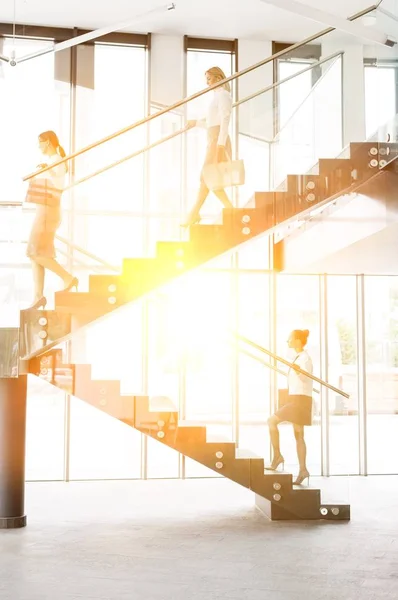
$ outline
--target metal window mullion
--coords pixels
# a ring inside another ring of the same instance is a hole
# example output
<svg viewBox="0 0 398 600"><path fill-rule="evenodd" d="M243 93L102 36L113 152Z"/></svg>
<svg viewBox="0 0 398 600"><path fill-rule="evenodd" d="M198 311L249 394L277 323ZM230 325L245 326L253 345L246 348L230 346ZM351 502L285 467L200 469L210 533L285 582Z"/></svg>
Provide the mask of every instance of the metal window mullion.
<svg viewBox="0 0 398 600"><path fill-rule="evenodd" d="M366 326L365 303L365 275L356 275L356 290L357 334L357 370L358 374L357 383L358 409L359 447L359 475L368 475L367 458L367 398L366 365Z"/></svg>
<svg viewBox="0 0 398 600"><path fill-rule="evenodd" d="M70 48L70 71L69 94L70 107L69 108L69 143L71 152L75 152L76 142L77 110L77 46ZM64 473L63 478L65 482L70 482L71 442L71 394L65 394L64 405L64 465L63 469ZM69 193L70 207L70 211L68 219L67 239L73 243L73 234L75 218L75 192L73 188ZM72 244L68 244L67 251L67 268L70 269L74 266L74 249ZM66 345L66 362L71 363L72 348L70 339ZM75 159L70 162L70 181L74 182L76 168ZM74 29L74 35L77 36L77 29Z"/></svg>
<svg viewBox="0 0 398 600"><path fill-rule="evenodd" d="M277 274L273 269L274 236L273 234L268 237L269 243L269 267L270 267L268 292L269 294L269 339L268 341L271 352L276 354L277 346ZM277 400L278 393L277 388L278 384L276 370L271 371L269 385L269 415L273 414L277 408ZM277 362L275 358L271 358L271 364L277 367Z"/></svg>
<svg viewBox="0 0 398 600"><path fill-rule="evenodd" d="M149 395L148 375L149 365L149 300L146 296L142 304L142 331L141 342L142 364L142 387L144 394ZM145 153L143 164L143 192L143 205L144 213L147 213L150 203L150 153ZM141 450L140 473L141 479L147 480L148 476L148 441L147 436L141 433ZM145 112L150 114L151 88L151 51L150 45L146 52L146 75L147 79L145 105ZM148 255L149 239L149 218L146 214L144 218L143 239L143 246L144 254ZM146 140L148 144L150 140L150 123L147 123L146 132Z"/></svg>
<svg viewBox="0 0 398 600"><path fill-rule="evenodd" d="M320 378L327 382L329 377L328 337L328 318L327 289L327 274L319 275L319 301L320 323ZM329 389L322 385L320 394L321 402L321 475L326 477L330 476L330 449L329 430L330 426L329 409Z"/></svg>
<svg viewBox="0 0 398 600"><path fill-rule="evenodd" d="M238 341L236 340L233 347L232 366L232 438L238 448L239 447L240 431L240 412L239 389L239 356ZM232 254L231 259L231 270L232 298L233 306L232 317L233 321L232 326L232 330L239 331L239 257L238 252Z"/></svg>

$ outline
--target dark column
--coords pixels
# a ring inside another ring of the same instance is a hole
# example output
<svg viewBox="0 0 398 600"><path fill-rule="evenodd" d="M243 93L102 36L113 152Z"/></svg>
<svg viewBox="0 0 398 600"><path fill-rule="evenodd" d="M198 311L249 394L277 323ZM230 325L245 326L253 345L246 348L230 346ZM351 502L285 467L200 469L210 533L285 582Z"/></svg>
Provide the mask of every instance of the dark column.
<svg viewBox="0 0 398 600"><path fill-rule="evenodd" d="M24 509L25 469L26 410L27 386L27 375L11 378L0 378L0 529L7 529L18 528L26 526L26 517Z"/></svg>

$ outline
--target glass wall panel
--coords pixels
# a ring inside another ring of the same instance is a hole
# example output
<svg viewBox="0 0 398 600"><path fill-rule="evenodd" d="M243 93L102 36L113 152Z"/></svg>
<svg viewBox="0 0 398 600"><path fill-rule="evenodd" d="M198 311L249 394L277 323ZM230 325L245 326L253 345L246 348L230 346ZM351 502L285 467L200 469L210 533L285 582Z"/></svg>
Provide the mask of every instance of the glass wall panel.
<svg viewBox="0 0 398 600"><path fill-rule="evenodd" d="M397 100L397 65L384 65L379 62L378 65L365 65L365 98L366 120L366 138L376 135L380 141L387 141L387 133L392 134L391 141L396 141L396 127L389 126L388 123L395 120Z"/></svg>
<svg viewBox="0 0 398 600"><path fill-rule="evenodd" d="M359 474L359 436L357 380L357 343L356 320L356 281L354 276L329 276L327 281L328 335L328 382L351 395L348 400L329 390L328 395L329 414L328 418L329 460L330 475Z"/></svg>
<svg viewBox="0 0 398 600"><path fill-rule="evenodd" d="M238 375L239 389L239 446L253 451L268 461L269 457L269 438L267 420L271 414L270 397L270 369L241 351L239 355L239 371ZM238 272L239 288L239 333L266 348L270 346L269 315L269 273L250 273ZM247 347L248 351L258 357L258 353ZM268 356L260 356L265 362L269 362Z"/></svg>
<svg viewBox="0 0 398 600"><path fill-rule="evenodd" d="M369 474L397 474L398 432L398 389L397 385L398 361L398 278L394 277L365 277L366 344L366 379L367 393L366 397L367 419L367 462Z"/></svg>
<svg viewBox="0 0 398 600"><path fill-rule="evenodd" d="M146 49L141 47L105 44L95 44L91 46L78 46L77 51L76 128L75 145L80 148L131 124L144 117L146 113L147 80ZM142 255L142 233L144 229L144 155L126 162L74 188L72 196L73 205L77 213L74 220L74 241L84 248L111 262L120 262L122 258L136 252L138 256ZM76 179L83 177L144 147L147 143L147 128L140 127L76 159ZM89 219L77 214L81 211L99 214L110 210L124 212L118 217L114 217L106 223L106 219ZM137 221L126 220L127 212L141 215Z"/></svg>
<svg viewBox="0 0 398 600"><path fill-rule="evenodd" d="M65 393L33 376L29 376L28 383L27 421L26 440L26 477L27 481L38 480L64 480L64 463L65 457L64 453L65 443L64 429L65 425Z"/></svg>
<svg viewBox="0 0 398 600"><path fill-rule="evenodd" d="M70 463L70 480L93 479L116 479L139 478L141 471L141 434L129 426L111 417L105 413L76 398L71 398Z"/></svg>
<svg viewBox="0 0 398 600"><path fill-rule="evenodd" d="M64 82L60 76L60 64L64 66L63 73L68 75L70 60L68 51L55 54L49 53L30 61L24 62L13 68L4 62L0 62L0 96L1 100L0 123L1 138L0 151L0 163L8 167L2 170L0 186L0 202L23 201L27 186L22 181L23 176L35 170L37 164L43 162L38 147L37 139L40 132L52 129L57 132L66 150L68 150L70 127L69 119L70 113L70 104L69 100L70 88L69 80ZM2 38L2 53L9 56L14 48L17 56L27 55L43 49L43 41L38 40L18 39L14 41L10 38Z"/></svg>

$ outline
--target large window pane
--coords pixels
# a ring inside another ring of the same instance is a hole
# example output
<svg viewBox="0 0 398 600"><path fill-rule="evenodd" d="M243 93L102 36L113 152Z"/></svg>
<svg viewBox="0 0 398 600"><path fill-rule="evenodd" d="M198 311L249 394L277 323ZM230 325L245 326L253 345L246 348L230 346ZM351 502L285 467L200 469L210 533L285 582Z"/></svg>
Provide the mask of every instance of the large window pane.
<svg viewBox="0 0 398 600"><path fill-rule="evenodd" d="M396 111L396 67L377 67L365 66L365 97L366 119L366 134L367 138L376 134L378 135L378 129L395 117ZM381 140L386 142L386 139Z"/></svg>
<svg viewBox="0 0 398 600"><path fill-rule="evenodd" d="M28 382L27 422L26 443L26 480L62 480L64 476L64 449L65 445L64 430L65 408L65 393L57 389L36 377L30 375Z"/></svg>
<svg viewBox="0 0 398 600"><path fill-rule="evenodd" d="M359 439L358 416L357 375L356 294L356 286L355 277L346 277L329 276L327 284L328 330L328 382L351 395L348 400L329 390L328 394L329 415L328 420L329 430L328 434L329 442L329 466L331 475L354 474L359 474Z"/></svg>
<svg viewBox="0 0 398 600"><path fill-rule="evenodd" d="M63 73L67 74L70 61L68 52L51 53L20 64L15 69L0 61L0 96L1 100L0 123L1 138L0 151L0 163L8 168L2 168L0 187L0 201L23 201L27 185L22 182L23 176L35 170L37 164L43 161L38 149L37 138L42 131L52 129L57 132L66 150L68 149L69 129L69 82L62 81L59 75L61 62L64 66ZM16 39L15 43L9 38L3 38L2 53L9 56L14 49L18 57L33 53L43 48L43 41L22 39Z"/></svg>
<svg viewBox="0 0 398 600"><path fill-rule="evenodd" d="M368 474L397 473L398 469L396 457L398 452L398 389L397 384L398 360L398 279L394 277L369 277L365 281L366 339L367 428Z"/></svg>
<svg viewBox="0 0 398 600"><path fill-rule="evenodd" d="M239 371L238 375L239 389L239 446L253 451L269 460L269 439L267 421L271 413L270 398L270 369L243 352L239 352ZM246 337L269 349L269 275L265 273L248 273L240 272L238 276L239 286L239 332ZM265 362L269 362L268 356L260 355ZM258 356L259 354L248 347L249 352Z"/></svg>

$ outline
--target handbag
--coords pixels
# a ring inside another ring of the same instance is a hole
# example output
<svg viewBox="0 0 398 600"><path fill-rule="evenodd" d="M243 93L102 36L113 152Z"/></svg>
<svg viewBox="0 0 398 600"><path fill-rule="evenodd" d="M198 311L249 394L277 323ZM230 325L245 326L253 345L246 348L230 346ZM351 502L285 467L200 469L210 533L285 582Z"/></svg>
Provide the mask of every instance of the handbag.
<svg viewBox="0 0 398 600"><path fill-rule="evenodd" d="M223 162L208 164L203 167L202 174L205 183L209 190L214 190L221 189L228 187L243 185L245 182L245 169L243 160L230 160Z"/></svg>
<svg viewBox="0 0 398 600"><path fill-rule="evenodd" d="M50 179L36 176L30 180L25 200L26 203L30 203L54 207L58 207L60 204L62 190L54 187Z"/></svg>

